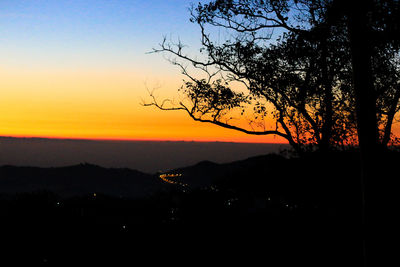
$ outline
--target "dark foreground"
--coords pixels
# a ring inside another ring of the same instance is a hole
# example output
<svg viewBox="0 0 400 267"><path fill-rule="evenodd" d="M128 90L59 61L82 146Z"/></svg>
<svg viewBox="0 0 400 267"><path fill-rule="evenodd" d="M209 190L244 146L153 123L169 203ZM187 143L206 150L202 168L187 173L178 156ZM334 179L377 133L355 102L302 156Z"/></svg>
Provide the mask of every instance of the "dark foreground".
<svg viewBox="0 0 400 267"><path fill-rule="evenodd" d="M393 185L398 174L392 172L400 160L397 153L384 154L377 163L379 171L367 199L367 231L363 230L360 200L361 196L357 153L337 153L329 155L312 154L300 159L286 159L273 155L222 165L205 162L192 167L175 171L184 174L181 182L188 182L189 186L171 185L161 186L153 181L159 190L144 196L121 195L118 190L90 193L83 191L76 195L67 194L62 195L46 190L14 194L9 192L1 194L0 201L1 257L2 267L24 264L50 266L74 266L80 264L114 266L154 264L191 266L195 264L222 265L240 264L244 266L361 266L363 258L363 236L367 239L368 262L372 267L377 259L381 264L393 254L385 238L392 236L392 215L399 211L394 201L397 191ZM10 179L22 170L2 169L2 179ZM76 176L83 170L87 176L92 172L82 167L72 173ZM96 169L96 176L109 170ZM42 176L48 175L46 170L39 170Z"/></svg>

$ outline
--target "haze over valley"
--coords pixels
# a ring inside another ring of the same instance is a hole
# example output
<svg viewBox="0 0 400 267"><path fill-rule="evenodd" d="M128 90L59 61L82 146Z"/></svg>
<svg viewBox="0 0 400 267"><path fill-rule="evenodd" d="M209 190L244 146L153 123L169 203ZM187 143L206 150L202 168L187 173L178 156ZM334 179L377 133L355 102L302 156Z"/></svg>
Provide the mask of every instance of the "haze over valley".
<svg viewBox="0 0 400 267"><path fill-rule="evenodd" d="M192 165L205 160L217 163L225 163L245 159L249 157L271 153L278 153L289 146L282 144L238 143L222 142L199 142L155 141L111 141L33 138L22 138L0 137L0 166L5 165L47 167L58 167L74 165L81 163L88 163L110 168L129 168L148 173L152 173Z"/></svg>

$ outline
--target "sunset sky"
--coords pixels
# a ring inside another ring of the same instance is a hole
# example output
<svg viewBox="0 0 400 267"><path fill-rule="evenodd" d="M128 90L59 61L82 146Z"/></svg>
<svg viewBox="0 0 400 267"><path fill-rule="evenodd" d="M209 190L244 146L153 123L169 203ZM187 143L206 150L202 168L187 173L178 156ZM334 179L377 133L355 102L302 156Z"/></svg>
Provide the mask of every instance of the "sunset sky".
<svg viewBox="0 0 400 267"><path fill-rule="evenodd" d="M160 98L175 95L184 77L177 68L169 64L161 54L147 54L165 37L175 39L179 38L194 51L198 48L200 37L199 29L189 22L189 8L191 1L183 0L150 0L146 1L130 0L67 0L1 0L0 5L0 136L23 136L69 138L173 140L259 142L285 142L280 138L251 136L211 125L193 122L188 116L181 112L163 112L151 107L140 106L141 99L148 96L146 88L160 87L157 92Z"/></svg>

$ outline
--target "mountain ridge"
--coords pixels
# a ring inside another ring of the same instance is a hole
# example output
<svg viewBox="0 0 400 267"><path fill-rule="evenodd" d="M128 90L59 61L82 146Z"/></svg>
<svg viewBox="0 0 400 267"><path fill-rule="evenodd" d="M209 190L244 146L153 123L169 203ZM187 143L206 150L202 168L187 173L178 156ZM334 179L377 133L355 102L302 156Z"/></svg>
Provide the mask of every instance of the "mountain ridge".
<svg viewBox="0 0 400 267"><path fill-rule="evenodd" d="M62 196L68 197L76 195L93 194L98 193L115 196L124 197L143 197L154 193L164 188L165 184L153 175L144 173L137 170L125 168L105 168L94 164L82 163L82 164L60 167L40 167L26 166L22 167L18 166L6 165L0 167L0 193L10 194L21 193L26 193L38 191L49 191Z"/></svg>
<svg viewBox="0 0 400 267"><path fill-rule="evenodd" d="M237 170L254 166L264 165L269 161L275 158L284 159L281 155L269 154L268 155L251 157L242 160L225 163L217 163L210 161L201 161L196 164L170 170L153 174L142 172L135 169L127 168L109 168L90 163L85 162L78 164L59 167L46 167L6 165L0 166L0 193L6 194L21 193L26 193L38 191L50 191L63 196L69 196L86 194L101 193L113 196L126 197L144 197L165 190L179 188L179 185L172 185L160 179L160 174L184 173L183 177L171 177L169 181L177 181L181 180L191 188L207 187L219 181Z"/></svg>

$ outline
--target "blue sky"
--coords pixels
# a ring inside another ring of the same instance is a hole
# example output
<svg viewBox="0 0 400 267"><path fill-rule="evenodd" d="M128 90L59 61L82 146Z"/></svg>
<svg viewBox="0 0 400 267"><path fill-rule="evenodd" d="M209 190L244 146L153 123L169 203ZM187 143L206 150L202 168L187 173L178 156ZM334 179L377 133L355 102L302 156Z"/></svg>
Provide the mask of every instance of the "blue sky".
<svg viewBox="0 0 400 267"><path fill-rule="evenodd" d="M158 0L139 1L135 0L87 0L83 1L73 0L8 0L0 2L0 60L2 65L21 67L95 67L134 67L139 64L157 63L162 57L149 56L145 54L158 44L164 35L181 38L185 43L192 44L198 42L199 36L197 27L189 22L190 15L188 11L191 1L183 0L164 1Z"/></svg>

